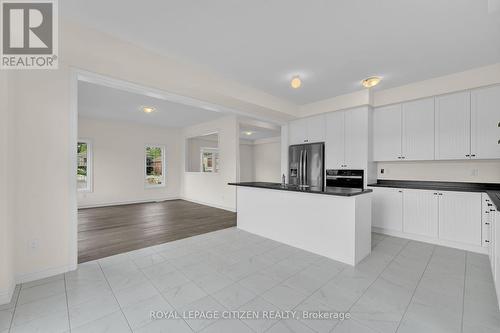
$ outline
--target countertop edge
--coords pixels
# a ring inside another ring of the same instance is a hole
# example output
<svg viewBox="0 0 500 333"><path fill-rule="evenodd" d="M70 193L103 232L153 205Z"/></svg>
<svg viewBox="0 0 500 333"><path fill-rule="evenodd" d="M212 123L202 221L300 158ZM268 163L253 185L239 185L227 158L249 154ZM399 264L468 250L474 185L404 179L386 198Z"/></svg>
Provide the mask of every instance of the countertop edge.
<svg viewBox="0 0 500 333"><path fill-rule="evenodd" d="M244 187L257 188L273 190L280 190L282 191L293 192L311 194L325 195L345 197L351 197L369 193L373 192L373 190L371 189L365 189L361 192L357 193L333 193L329 192L307 191L295 189L271 187L263 185L251 184L232 183L228 183L228 185Z"/></svg>
<svg viewBox="0 0 500 333"><path fill-rule="evenodd" d="M488 195L498 211L500 211L500 184L478 183L442 182L408 181L387 180L381 183L377 182L377 183L368 184L369 187L392 188L405 188L410 189L433 190L464 192L485 193ZM492 187L498 187L498 189L492 189Z"/></svg>

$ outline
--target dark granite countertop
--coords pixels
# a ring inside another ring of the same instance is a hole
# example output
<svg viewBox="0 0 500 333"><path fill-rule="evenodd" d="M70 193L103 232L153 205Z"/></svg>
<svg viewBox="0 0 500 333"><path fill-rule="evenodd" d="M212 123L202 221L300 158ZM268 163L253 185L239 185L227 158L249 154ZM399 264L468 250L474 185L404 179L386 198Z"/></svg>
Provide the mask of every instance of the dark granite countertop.
<svg viewBox="0 0 500 333"><path fill-rule="evenodd" d="M499 212L500 210L500 191L488 191L486 192L490 198L492 202L496 207Z"/></svg>
<svg viewBox="0 0 500 333"><path fill-rule="evenodd" d="M359 189L338 187L330 188L323 190L315 190L308 188L301 188L297 186L293 185L283 185L279 183L261 182L241 182L239 183L229 183L229 185L259 188L275 190L291 191L298 192L319 194L341 196L354 196L358 195L372 192L372 189Z"/></svg>
<svg viewBox="0 0 500 333"><path fill-rule="evenodd" d="M455 182L425 181L389 180L378 180L377 183L370 184L367 186L374 187L403 188L415 189L434 190L468 192L482 192L487 193L498 210L500 210L500 184L494 183L477 183Z"/></svg>

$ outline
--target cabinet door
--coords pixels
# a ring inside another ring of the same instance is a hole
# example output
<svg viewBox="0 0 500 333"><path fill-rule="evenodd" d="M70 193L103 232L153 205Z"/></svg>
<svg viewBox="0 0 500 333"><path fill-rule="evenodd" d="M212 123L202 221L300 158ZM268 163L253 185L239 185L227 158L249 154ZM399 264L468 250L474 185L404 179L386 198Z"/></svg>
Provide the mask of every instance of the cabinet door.
<svg viewBox="0 0 500 333"><path fill-rule="evenodd" d="M290 145L301 144L307 139L307 124L305 119L301 119L290 122L289 127L289 143Z"/></svg>
<svg viewBox="0 0 500 333"><path fill-rule="evenodd" d="M439 239L440 239L481 246L481 193L455 192L446 192L440 191L439 200Z"/></svg>
<svg viewBox="0 0 500 333"><path fill-rule="evenodd" d="M471 94L471 154L472 158L483 159L496 159L500 158L500 86L493 86L485 88L473 90Z"/></svg>
<svg viewBox="0 0 500 333"><path fill-rule="evenodd" d="M468 159L470 155L470 92L462 92L435 97L435 158L439 160L456 159Z"/></svg>
<svg viewBox="0 0 500 333"><path fill-rule="evenodd" d="M497 283L496 276L496 251L497 253L496 248L498 247L496 234L498 227L497 229L495 221L500 221L497 215L497 217L493 216L495 217L490 221L492 222L491 227L491 236L489 249L488 254L490 261L491 270L492 272L495 283Z"/></svg>
<svg viewBox="0 0 500 333"><path fill-rule="evenodd" d="M400 160L401 154L401 104L388 106L374 109L373 119L374 127L373 131L374 139L373 155L375 161L394 161Z"/></svg>
<svg viewBox="0 0 500 333"><path fill-rule="evenodd" d="M434 98L426 98L402 104L402 156L404 160L434 160L434 120Z"/></svg>
<svg viewBox="0 0 500 333"><path fill-rule="evenodd" d="M338 112L333 112L326 115L326 137L325 144L326 164L327 168L332 169L339 169L343 167L345 160L345 141L344 137L345 133L344 120L345 112L341 111L336 111Z"/></svg>
<svg viewBox="0 0 500 333"><path fill-rule="evenodd" d="M359 108L356 109L345 111L345 164L347 169L367 169L368 151L368 108Z"/></svg>
<svg viewBox="0 0 500 333"><path fill-rule="evenodd" d="M373 188L372 203L372 226L389 230L402 231L403 223L403 192L401 189L389 188Z"/></svg>
<svg viewBox="0 0 500 333"><path fill-rule="evenodd" d="M406 233L436 238L438 237L438 196L435 191L405 189L403 192L403 231Z"/></svg>
<svg viewBox="0 0 500 333"><path fill-rule="evenodd" d="M316 116L305 119L307 128L307 143L316 142L325 142L325 128L326 130L325 122L325 118L324 114L319 116Z"/></svg>

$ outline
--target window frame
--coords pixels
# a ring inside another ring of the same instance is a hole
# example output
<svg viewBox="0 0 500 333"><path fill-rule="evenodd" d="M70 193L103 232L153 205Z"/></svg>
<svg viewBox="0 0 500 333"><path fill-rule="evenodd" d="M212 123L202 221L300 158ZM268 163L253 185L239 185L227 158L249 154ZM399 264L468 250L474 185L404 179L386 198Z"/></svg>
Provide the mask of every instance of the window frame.
<svg viewBox="0 0 500 333"><path fill-rule="evenodd" d="M78 192L87 193L92 193L93 191L93 143L91 139L87 138L79 138L77 142L77 146L79 142L80 143L85 143L87 146L87 186L84 188L78 188L78 179L77 182L77 190ZM78 168L78 150L77 152L77 170Z"/></svg>
<svg viewBox="0 0 500 333"><path fill-rule="evenodd" d="M220 172L217 161L219 159L218 154L219 156L219 148L217 147L200 147L200 170L199 172L203 174L217 174ZM204 153L211 153L217 155L212 157L213 159L212 164L213 162L212 171L203 171L203 157Z"/></svg>
<svg viewBox="0 0 500 333"><path fill-rule="evenodd" d="M166 187L166 146L161 144L145 144L143 150L143 155L144 153L143 160L143 180L145 189L150 189ZM161 155L162 167L162 183L160 184L149 184L146 182L147 174L147 148L160 148L162 153Z"/></svg>

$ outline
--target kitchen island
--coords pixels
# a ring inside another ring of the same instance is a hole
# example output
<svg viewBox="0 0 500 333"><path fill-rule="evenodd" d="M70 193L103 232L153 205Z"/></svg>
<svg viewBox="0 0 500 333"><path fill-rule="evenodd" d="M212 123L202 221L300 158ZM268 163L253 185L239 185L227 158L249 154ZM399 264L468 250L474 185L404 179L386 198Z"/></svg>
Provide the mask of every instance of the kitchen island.
<svg viewBox="0 0 500 333"><path fill-rule="evenodd" d="M278 183L248 182L228 184L237 186L237 228L286 244L352 265L356 265L371 252L371 190L367 189L339 188L330 188L324 191L305 189L296 186L282 185Z"/></svg>

